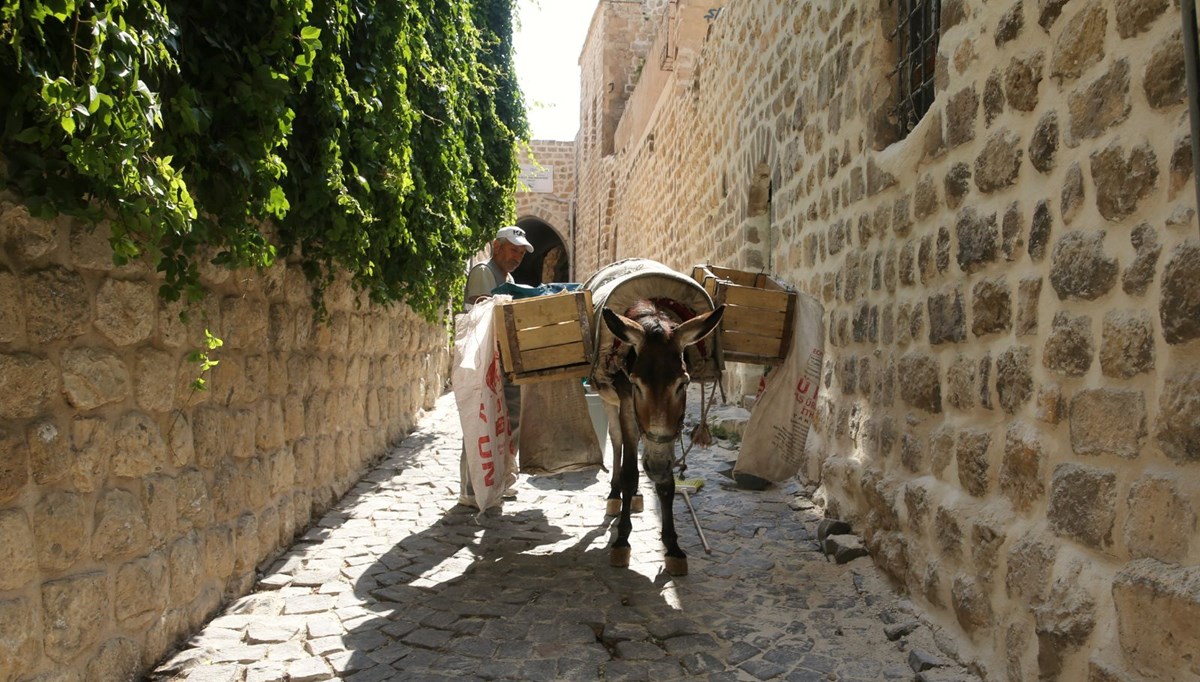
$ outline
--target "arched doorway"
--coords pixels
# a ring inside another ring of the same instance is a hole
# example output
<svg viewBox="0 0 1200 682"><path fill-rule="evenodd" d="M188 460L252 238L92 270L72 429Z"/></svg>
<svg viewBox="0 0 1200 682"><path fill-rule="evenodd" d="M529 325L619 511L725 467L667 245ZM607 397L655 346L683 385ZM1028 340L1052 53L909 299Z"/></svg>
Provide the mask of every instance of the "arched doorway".
<svg viewBox="0 0 1200 682"><path fill-rule="evenodd" d="M518 221L517 225L525 230L527 237L534 247L534 252L526 256L519 267L512 273L515 281L519 284L534 286L544 283L559 282L567 282L570 275L570 254L558 233L546 223L535 218L525 218Z"/></svg>

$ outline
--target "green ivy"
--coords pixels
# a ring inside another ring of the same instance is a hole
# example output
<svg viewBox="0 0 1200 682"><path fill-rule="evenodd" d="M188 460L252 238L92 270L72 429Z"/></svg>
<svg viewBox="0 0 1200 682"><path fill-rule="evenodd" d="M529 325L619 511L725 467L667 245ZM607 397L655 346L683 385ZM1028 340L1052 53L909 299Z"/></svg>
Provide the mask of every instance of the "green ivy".
<svg viewBox="0 0 1200 682"><path fill-rule="evenodd" d="M321 311L322 292L340 269L375 302L405 301L432 318L460 293L463 262L513 215L517 143L528 135L512 61L512 0L109 0L3 0L0 16L0 129L1 180L40 215L63 213L110 222L115 262L151 254L165 278L160 294L169 300L202 298L198 266L202 257L229 267L266 266L283 254L296 254L315 287L314 305Z"/></svg>

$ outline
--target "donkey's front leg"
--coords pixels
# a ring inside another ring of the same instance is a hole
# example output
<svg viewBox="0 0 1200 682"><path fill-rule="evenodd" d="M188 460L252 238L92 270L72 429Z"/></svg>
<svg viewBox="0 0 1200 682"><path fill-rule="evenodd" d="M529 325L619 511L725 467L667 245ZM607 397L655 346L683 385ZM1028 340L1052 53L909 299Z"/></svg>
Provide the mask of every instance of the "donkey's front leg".
<svg viewBox="0 0 1200 682"><path fill-rule="evenodd" d="M631 514L634 496L637 490L639 473L637 463L637 451L640 435L632 407L632 400L623 398L620 419L623 451L620 481L621 487L621 509L617 527L618 533L610 554L610 565L616 567L625 567L629 565L631 551L629 541L629 537L632 529Z"/></svg>
<svg viewBox="0 0 1200 682"><path fill-rule="evenodd" d="M688 561L686 553L680 548L674 522L673 506L675 494L675 482L673 477L666 483L656 483L655 487L659 503L662 525L662 540L666 548L665 567L669 575L680 576L688 575Z"/></svg>

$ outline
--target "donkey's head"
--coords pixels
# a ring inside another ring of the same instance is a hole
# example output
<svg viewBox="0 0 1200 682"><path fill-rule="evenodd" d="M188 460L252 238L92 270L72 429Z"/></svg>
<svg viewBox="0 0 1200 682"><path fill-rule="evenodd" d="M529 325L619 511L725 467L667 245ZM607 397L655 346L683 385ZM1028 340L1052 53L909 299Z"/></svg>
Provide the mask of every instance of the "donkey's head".
<svg viewBox="0 0 1200 682"><path fill-rule="evenodd" d="M647 446L669 444L677 437L682 425L686 400L686 390L690 380L684 358L684 349L703 339L717 327L723 315L724 306L677 324L649 300L636 301L622 316L606 308L602 312L605 324L619 340L632 346L626 365L626 373L632 388L632 398L638 423L647 441Z"/></svg>

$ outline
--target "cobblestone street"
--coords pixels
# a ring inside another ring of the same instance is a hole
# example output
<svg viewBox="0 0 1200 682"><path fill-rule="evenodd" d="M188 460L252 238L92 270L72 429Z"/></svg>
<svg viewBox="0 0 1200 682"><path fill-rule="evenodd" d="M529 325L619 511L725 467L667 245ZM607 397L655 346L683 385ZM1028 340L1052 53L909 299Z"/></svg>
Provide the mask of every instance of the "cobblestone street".
<svg viewBox="0 0 1200 682"><path fill-rule="evenodd" d="M609 568L607 545L614 530L603 514L608 475L597 470L521 479L516 498L476 522L473 510L456 504L460 433L452 395L447 393L407 437L263 574L253 593L233 603L155 672L151 679L197 682L354 680L512 679L517 680L976 680L937 651L933 630L886 582L866 556L841 565L825 557L816 540L820 513L795 483L758 492L738 490L724 474L737 453L718 447L692 450L687 475L707 482L691 499L713 552L706 555L682 499L674 506L682 545L690 556L690 575L674 579L664 572L655 498L643 475L646 511L634 517L633 554L630 569Z"/></svg>

